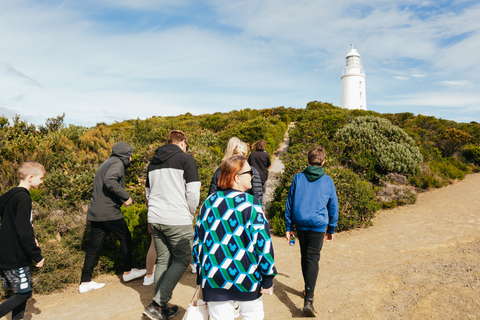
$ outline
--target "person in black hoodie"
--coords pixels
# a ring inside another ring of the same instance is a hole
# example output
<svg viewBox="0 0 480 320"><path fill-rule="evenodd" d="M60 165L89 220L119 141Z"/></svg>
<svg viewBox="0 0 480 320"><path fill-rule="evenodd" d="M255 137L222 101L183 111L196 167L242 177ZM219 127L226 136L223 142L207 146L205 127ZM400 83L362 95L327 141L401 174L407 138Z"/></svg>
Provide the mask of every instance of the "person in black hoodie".
<svg viewBox="0 0 480 320"><path fill-rule="evenodd" d="M145 275L145 269L140 270L132 267L132 245L131 236L126 222L122 214L120 209L122 205L129 205L133 202L125 188L125 168L130 165L131 157L133 150L131 146L124 142L118 142L113 146L111 155L97 170L94 180L93 192L90 204L88 208L87 219L91 224L91 235L89 247L86 253L79 292L84 293L93 290L102 288L105 284L95 282L91 280L93 271L96 261L96 257L101 250L108 233L113 232L120 241L124 273L123 276L123 281L127 282Z"/></svg>
<svg viewBox="0 0 480 320"><path fill-rule="evenodd" d="M156 150L153 158L148 166L145 190L148 203L148 222L152 235L157 258L156 268L154 274L155 294L149 306L144 310L143 315L153 320L164 320L175 315L178 311L178 306L167 307L175 287L183 275L191 260L193 234L193 227L192 222L195 217L195 213L199 203L201 182L198 173L197 164L194 158L186 152L188 148L188 140L186 134L180 130L173 130L169 132L167 143Z"/></svg>
<svg viewBox="0 0 480 320"><path fill-rule="evenodd" d="M41 252L34 235L32 223L32 202L29 191L32 188L37 188L43 181L45 170L41 164L33 161L27 161L22 164L18 171L18 176L20 181L19 186L11 189L0 197L0 216L1 220L0 231L0 273L4 289L12 288L14 295L0 305L0 319L12 310L12 320L23 319L25 309L27 301L32 295L32 282L29 267L32 260L36 263L36 267L43 267L44 261Z"/></svg>

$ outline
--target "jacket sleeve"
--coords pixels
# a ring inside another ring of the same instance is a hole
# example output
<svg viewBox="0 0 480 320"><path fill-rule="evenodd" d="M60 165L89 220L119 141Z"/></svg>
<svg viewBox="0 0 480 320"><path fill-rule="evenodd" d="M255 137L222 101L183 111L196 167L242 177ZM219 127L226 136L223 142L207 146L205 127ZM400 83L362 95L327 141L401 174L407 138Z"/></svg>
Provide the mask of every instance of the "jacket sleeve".
<svg viewBox="0 0 480 320"><path fill-rule="evenodd" d="M271 166L271 162L270 155L267 153L266 152L267 156L267 168Z"/></svg>
<svg viewBox="0 0 480 320"><path fill-rule="evenodd" d="M15 226L17 233L18 239L21 247L26 257L32 260L36 263L40 262L43 258L41 254L41 249L36 245L34 233L30 218L32 209L31 199L26 197L22 197L18 202L17 209L17 213L15 219Z"/></svg>
<svg viewBox="0 0 480 320"><path fill-rule="evenodd" d="M257 262L261 276L262 274L261 286L266 289L270 288L273 284L273 278L276 276L277 272L274 261L274 254L273 245L269 228L268 222L264 215L260 203L256 206L252 206L252 215L250 231L252 240L254 244L255 252L258 258Z"/></svg>
<svg viewBox="0 0 480 320"><path fill-rule="evenodd" d="M335 230L337 226L338 218L338 200L336 191L335 186L333 182L333 180L331 180L331 189L330 187L331 192L329 200L327 204L327 208L329 216L329 221L327 229L327 233L334 234Z"/></svg>
<svg viewBox="0 0 480 320"><path fill-rule="evenodd" d="M251 167L254 175L252 179L252 188L250 194L254 195L259 201L261 204L262 202L263 195L263 191L262 182L258 171L255 167Z"/></svg>
<svg viewBox="0 0 480 320"><path fill-rule="evenodd" d="M197 208L199 204L200 196L200 190L201 184L198 173L197 165L193 157L188 155L188 156L185 162L184 173L184 178L186 185L186 198L190 213L194 216Z"/></svg>
<svg viewBox="0 0 480 320"><path fill-rule="evenodd" d="M218 188L218 184L220 168L218 168L214 173L212 177L208 193L207 197L208 196L212 194L217 192Z"/></svg>
<svg viewBox="0 0 480 320"><path fill-rule="evenodd" d="M125 179L125 172L124 165L120 159L117 161L115 161L110 165L104 178L104 184L110 192L114 194L123 201L129 200L130 196L124 188L119 182L120 180Z"/></svg>
<svg viewBox="0 0 480 320"><path fill-rule="evenodd" d="M292 179L292 183L290 187L286 202L285 215L285 221L286 231L292 231L292 226L293 202L295 194L296 178L296 176Z"/></svg>

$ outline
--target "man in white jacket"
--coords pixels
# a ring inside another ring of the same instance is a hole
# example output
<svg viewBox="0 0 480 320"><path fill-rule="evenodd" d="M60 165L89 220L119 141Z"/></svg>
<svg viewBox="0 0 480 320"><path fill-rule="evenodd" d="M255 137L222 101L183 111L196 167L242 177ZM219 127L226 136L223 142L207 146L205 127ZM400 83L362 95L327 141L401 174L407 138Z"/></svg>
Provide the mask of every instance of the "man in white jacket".
<svg viewBox="0 0 480 320"><path fill-rule="evenodd" d="M172 296L173 290L188 266L191 260L192 240L194 235L192 221L199 203L201 185L195 160L192 156L186 153L188 146L187 137L183 131L173 130L169 132L168 143L157 149L154 156L147 169L146 190L146 195L148 202L148 221L152 234L157 255L157 262L155 272L155 295L152 302L145 310L143 314L153 320L166 319L174 315L179 311L177 306L166 307Z"/></svg>

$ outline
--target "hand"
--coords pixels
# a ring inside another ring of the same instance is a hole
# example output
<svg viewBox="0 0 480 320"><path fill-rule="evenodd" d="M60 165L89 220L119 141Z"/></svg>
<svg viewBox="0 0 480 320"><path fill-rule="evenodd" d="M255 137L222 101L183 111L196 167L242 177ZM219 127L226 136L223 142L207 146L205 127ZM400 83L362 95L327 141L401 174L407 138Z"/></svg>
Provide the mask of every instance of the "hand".
<svg viewBox="0 0 480 320"><path fill-rule="evenodd" d="M131 204L132 204L132 199L130 198L124 202L124 205L127 206Z"/></svg>
<svg viewBox="0 0 480 320"><path fill-rule="evenodd" d="M333 241L334 237L334 234L326 233L325 236L325 240L327 243Z"/></svg>
<svg viewBox="0 0 480 320"><path fill-rule="evenodd" d="M43 258L41 261L36 264L36 267L40 268L43 267L45 259Z"/></svg>
<svg viewBox="0 0 480 320"><path fill-rule="evenodd" d="M272 284L272 287L268 288L269 289L261 288L260 293L266 295L271 295L273 294L273 290L274 286Z"/></svg>
<svg viewBox="0 0 480 320"><path fill-rule="evenodd" d="M287 231L286 233L286 237L287 241L290 241L291 236L295 235L294 234L294 232L292 231Z"/></svg>

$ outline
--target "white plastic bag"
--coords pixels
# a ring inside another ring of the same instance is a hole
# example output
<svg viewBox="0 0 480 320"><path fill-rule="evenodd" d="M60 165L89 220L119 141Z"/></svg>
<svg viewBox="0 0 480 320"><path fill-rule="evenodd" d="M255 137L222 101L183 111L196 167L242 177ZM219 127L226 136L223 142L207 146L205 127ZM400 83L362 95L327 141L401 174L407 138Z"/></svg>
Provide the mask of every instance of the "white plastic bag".
<svg viewBox="0 0 480 320"><path fill-rule="evenodd" d="M200 290L200 286L197 286L196 290L182 320L208 320L209 318L208 307L206 302L205 302L201 299L199 299Z"/></svg>

